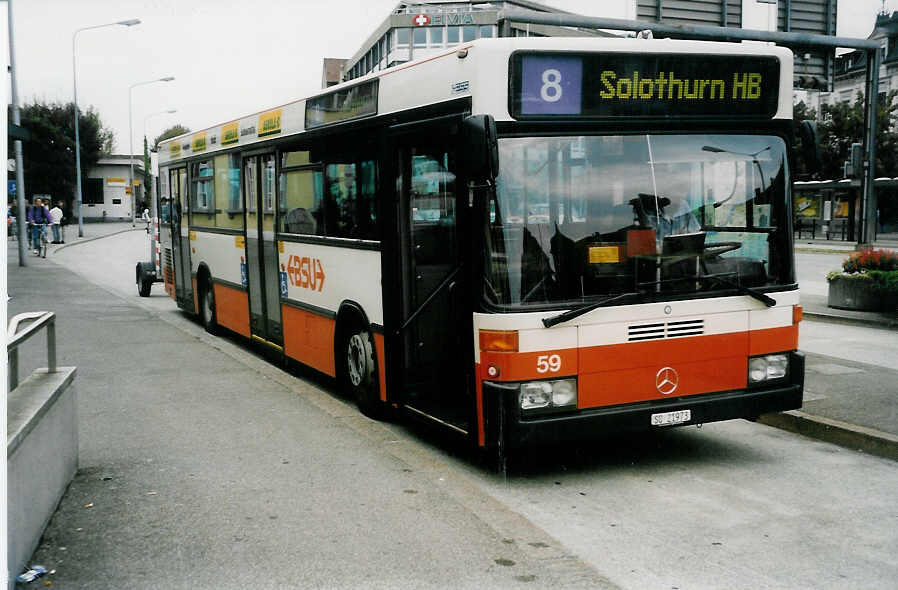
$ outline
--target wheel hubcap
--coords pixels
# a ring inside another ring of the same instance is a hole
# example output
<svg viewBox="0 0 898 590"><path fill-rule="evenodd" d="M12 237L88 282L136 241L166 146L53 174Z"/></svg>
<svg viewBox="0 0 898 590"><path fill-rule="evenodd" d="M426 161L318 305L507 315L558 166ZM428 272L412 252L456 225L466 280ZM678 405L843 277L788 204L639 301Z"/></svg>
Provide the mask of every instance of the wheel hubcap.
<svg viewBox="0 0 898 590"><path fill-rule="evenodd" d="M355 334L350 338L347 350L347 366L351 384L356 387L360 386L367 377L368 371L368 352L365 340L361 334Z"/></svg>
<svg viewBox="0 0 898 590"><path fill-rule="evenodd" d="M203 309L204 315L204 319L207 325L210 324L213 316L212 312L213 304L213 299L211 291L207 290L204 295L204 305Z"/></svg>

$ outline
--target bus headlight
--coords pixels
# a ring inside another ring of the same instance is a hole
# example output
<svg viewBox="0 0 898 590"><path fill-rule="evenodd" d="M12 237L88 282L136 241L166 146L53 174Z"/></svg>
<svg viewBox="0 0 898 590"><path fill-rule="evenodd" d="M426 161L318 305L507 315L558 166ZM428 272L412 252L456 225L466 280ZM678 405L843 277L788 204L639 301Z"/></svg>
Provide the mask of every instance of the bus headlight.
<svg viewBox="0 0 898 590"><path fill-rule="evenodd" d="M749 384L756 384L766 381L780 379L786 377L788 373L788 356L784 354L776 354L774 355L767 355L749 358L748 369L748 378Z"/></svg>
<svg viewBox="0 0 898 590"><path fill-rule="evenodd" d="M522 411L528 413L537 413L541 411L550 411L576 407L577 403L577 385L575 377L561 380L547 381L539 381L522 383L520 387L520 406Z"/></svg>

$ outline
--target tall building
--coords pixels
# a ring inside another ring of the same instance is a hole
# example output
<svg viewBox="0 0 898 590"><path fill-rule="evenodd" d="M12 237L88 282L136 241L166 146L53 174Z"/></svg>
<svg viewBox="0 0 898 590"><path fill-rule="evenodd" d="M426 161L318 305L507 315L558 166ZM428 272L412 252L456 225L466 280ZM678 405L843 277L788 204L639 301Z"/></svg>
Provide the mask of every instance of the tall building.
<svg viewBox="0 0 898 590"><path fill-rule="evenodd" d="M325 59L322 87L415 59L424 58L448 47L479 38L503 36L608 36L612 34L592 29L509 22L500 28L497 15L504 9L521 9L562 15L571 13L528 0L461 1L457 0L420 0L416 2L400 2L387 18L377 26L353 56L345 60ZM836 24L836 0L631 0L628 13L636 16L637 20L687 26L717 26L787 32L834 35ZM817 50L805 52L796 51L795 87L828 90L832 87L833 64L835 57L833 50Z"/></svg>
<svg viewBox="0 0 898 590"><path fill-rule="evenodd" d="M826 35L836 35L837 0L635 0L637 5L636 15L638 20L660 22L690 26L717 26L772 31ZM808 88L826 91L832 87L833 77L834 49L801 51L793 49L795 56L794 87L799 89Z"/></svg>
<svg viewBox="0 0 898 590"><path fill-rule="evenodd" d="M570 13L527 0L498 0L490 2L463 2L456 0L423 0L416 2L400 2L387 18L378 25L353 56L343 61L340 77L344 81L412 60L424 58L450 47L480 38L507 36L610 36L601 31L543 25L510 23L505 31L499 31L498 13L507 7L559 14ZM323 82L329 84L332 78L327 71L337 59L325 58Z"/></svg>

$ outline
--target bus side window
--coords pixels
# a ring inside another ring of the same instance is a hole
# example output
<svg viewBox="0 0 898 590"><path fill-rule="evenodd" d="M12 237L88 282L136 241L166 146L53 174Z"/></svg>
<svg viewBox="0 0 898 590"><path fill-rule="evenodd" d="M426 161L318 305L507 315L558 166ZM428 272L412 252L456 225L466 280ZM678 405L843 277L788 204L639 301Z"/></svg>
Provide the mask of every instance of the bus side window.
<svg viewBox="0 0 898 590"><path fill-rule="evenodd" d="M320 170L310 169L281 172L280 184L282 209L287 212L280 217L281 224L280 231L286 233L313 235L324 235L324 225L320 222L322 210L322 175Z"/></svg>
<svg viewBox="0 0 898 590"><path fill-rule="evenodd" d="M355 237L356 223L357 194L356 177L356 166L354 162L346 163L332 163L325 166L326 187L325 202L325 223L327 235L331 237L350 238Z"/></svg>
<svg viewBox="0 0 898 590"><path fill-rule="evenodd" d="M369 159L358 161L348 161L344 163L333 163L325 165L325 217L326 235L332 237L373 240L379 239L376 210L376 188L377 176L376 161Z"/></svg>

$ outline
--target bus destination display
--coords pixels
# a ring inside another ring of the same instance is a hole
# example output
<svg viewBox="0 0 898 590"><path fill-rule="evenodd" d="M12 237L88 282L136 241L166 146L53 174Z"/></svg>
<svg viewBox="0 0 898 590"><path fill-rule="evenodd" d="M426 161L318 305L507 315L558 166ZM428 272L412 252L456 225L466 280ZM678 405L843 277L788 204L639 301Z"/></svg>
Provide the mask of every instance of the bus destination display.
<svg viewBox="0 0 898 590"><path fill-rule="evenodd" d="M654 118L707 117L752 118L772 117L777 111L779 84L779 62L774 56L742 56L610 53L600 54L534 54L520 53L513 55L511 69L511 112L515 118L539 118L549 116L572 118L603 118L648 117Z"/></svg>

